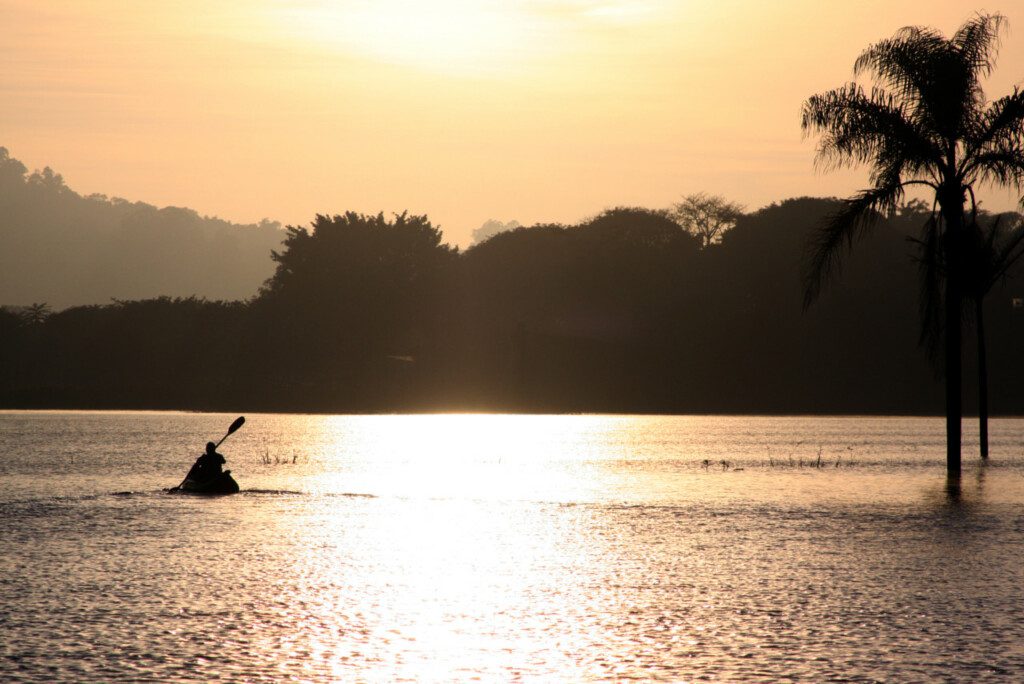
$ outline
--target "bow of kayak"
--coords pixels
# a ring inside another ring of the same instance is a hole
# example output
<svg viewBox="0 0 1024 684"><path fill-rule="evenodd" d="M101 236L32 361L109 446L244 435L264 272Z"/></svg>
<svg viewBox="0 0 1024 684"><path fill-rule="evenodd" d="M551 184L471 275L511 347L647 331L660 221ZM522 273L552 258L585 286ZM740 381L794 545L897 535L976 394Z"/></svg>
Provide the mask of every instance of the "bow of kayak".
<svg viewBox="0 0 1024 684"><path fill-rule="evenodd" d="M239 487L229 470L221 473L209 480L203 481L198 481L190 479L186 479L178 487L168 490L171 493L206 494L231 494L239 492Z"/></svg>

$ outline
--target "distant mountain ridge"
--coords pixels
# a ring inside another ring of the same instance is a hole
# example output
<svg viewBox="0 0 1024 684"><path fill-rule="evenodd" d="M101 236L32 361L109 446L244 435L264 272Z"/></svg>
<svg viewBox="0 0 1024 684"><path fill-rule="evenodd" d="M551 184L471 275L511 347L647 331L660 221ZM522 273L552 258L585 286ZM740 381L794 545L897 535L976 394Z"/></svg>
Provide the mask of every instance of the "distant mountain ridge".
<svg viewBox="0 0 1024 684"><path fill-rule="evenodd" d="M279 248L285 234L280 223L265 219L257 224L238 224L212 217L205 217L189 208L155 206L97 194L82 196L68 188L61 176L48 168L28 174L26 167L0 146L0 305L20 306L44 302L55 309L78 305L161 296L184 297L195 296L215 300L242 300L254 296L262 283L274 273L271 251Z"/></svg>

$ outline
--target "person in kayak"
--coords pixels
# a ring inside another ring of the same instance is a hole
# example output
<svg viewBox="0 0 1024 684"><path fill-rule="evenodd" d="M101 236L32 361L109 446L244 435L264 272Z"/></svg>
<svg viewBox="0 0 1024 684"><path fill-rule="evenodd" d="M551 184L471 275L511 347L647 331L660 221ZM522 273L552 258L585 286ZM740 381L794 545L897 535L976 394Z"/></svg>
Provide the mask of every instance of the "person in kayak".
<svg viewBox="0 0 1024 684"><path fill-rule="evenodd" d="M205 453L200 456L190 470L186 478L199 482L209 481L218 476L222 473L222 465L226 463L225 458L216 451L216 445L212 442L207 442Z"/></svg>

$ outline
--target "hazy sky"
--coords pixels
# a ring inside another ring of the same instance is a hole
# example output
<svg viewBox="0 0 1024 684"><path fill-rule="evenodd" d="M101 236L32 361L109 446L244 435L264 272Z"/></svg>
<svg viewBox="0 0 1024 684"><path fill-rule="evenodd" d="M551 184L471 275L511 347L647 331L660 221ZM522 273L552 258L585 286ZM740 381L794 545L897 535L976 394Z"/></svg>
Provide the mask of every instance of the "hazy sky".
<svg viewBox="0 0 1024 684"><path fill-rule="evenodd" d="M53 166L80 193L100 192L159 205L178 205L245 223L266 217L305 225L316 213L408 211L428 214L454 243L467 244L471 231L489 218L528 224L544 221L572 222L619 204L666 207L684 194L705 190L754 207L798 195L845 195L867 184L865 171L820 175L813 168L814 141L802 139L798 113L805 98L848 81L853 61L862 48L907 24L926 24L951 32L977 10L1002 11L1010 21L996 73L987 84L989 96L1001 96L1024 79L1024 1L998 0L985 7L954 0L495 0L0 0L0 86L6 103L0 112L0 144L31 168ZM992 209L1012 206L1009 193L982 193Z"/></svg>

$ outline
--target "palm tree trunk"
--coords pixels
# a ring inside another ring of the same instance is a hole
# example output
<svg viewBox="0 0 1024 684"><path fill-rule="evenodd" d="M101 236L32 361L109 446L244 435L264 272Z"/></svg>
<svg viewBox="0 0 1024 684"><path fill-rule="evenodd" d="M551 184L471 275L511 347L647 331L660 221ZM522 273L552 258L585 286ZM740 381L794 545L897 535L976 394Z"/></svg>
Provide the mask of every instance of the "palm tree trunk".
<svg viewBox="0 0 1024 684"><path fill-rule="evenodd" d="M987 460L989 455L988 430L987 372L987 358L985 341L983 305L983 298L975 298L978 363L978 387L979 395L978 400L979 422L980 456L982 460Z"/></svg>
<svg viewBox="0 0 1024 684"><path fill-rule="evenodd" d="M940 203L945 224L944 246L947 271L945 282L945 387L947 454L947 475L950 480L959 480L961 474L962 410L962 357L961 322L963 293L962 284L964 245L965 238L962 187L947 188L940 195Z"/></svg>
<svg viewBox="0 0 1024 684"><path fill-rule="evenodd" d="M961 418L962 414L961 341L960 317L961 313L961 292L955 277L948 277L946 282L945 311L945 380L946 384L945 391L947 447L947 473L950 478L959 478L961 471L961 445L962 437Z"/></svg>

